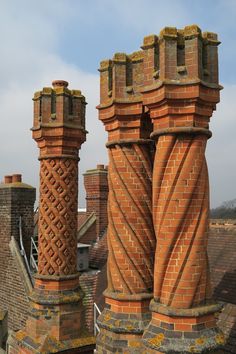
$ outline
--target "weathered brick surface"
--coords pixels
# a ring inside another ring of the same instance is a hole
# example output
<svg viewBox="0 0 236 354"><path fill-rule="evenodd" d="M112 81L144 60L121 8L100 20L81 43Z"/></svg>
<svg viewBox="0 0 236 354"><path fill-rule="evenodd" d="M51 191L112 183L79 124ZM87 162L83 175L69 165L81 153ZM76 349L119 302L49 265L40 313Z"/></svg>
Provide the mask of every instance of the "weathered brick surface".
<svg viewBox="0 0 236 354"><path fill-rule="evenodd" d="M116 53L111 61L105 61L101 63L101 98L99 107L99 117L108 132L109 166L108 172L109 188L108 211L108 229L107 233L108 247L108 287L105 294L107 307L114 301L116 305L111 306L107 314L103 312L99 321L102 330L98 337L98 343L97 348L98 352L110 352L115 351L122 352L127 350L128 342L122 338L132 336L138 347L142 348L141 334L150 315L148 305L152 295L153 283L153 268L155 245L155 239L152 221L151 184L153 157L153 145L150 136L152 125L148 114L143 110L140 90L143 79L143 52L136 52L129 56L123 53ZM109 327L106 320L110 315L116 324L120 311L128 318L132 314L133 327L125 324L117 327L122 335L117 336L114 324ZM140 331L132 329L138 322ZM102 345L104 335L109 343Z"/></svg>
<svg viewBox="0 0 236 354"><path fill-rule="evenodd" d="M78 184L78 164L75 159L67 158L63 159L59 158L52 158L50 159L42 159L40 167L40 194L39 215L38 228L39 238L38 273L44 275L66 275L76 273L77 245L77 232L76 228L77 224Z"/></svg>
<svg viewBox="0 0 236 354"><path fill-rule="evenodd" d="M29 316L24 329L11 336L9 343L10 349L16 349L18 353L22 353L26 350L32 353L42 352L46 353L57 352L92 352L94 345L94 338L88 334L84 322L84 310L82 302L83 296L79 283L79 274L77 270L77 239L78 177L78 151L85 140L85 99L81 92L67 89L68 83L64 81L55 81L52 88L46 88L35 94L33 137L36 141L40 150L40 199L38 224L39 236L39 256L38 261L39 265L38 272L35 278L34 290L30 296L30 305Z"/></svg>
<svg viewBox="0 0 236 354"><path fill-rule="evenodd" d="M209 200L207 167L204 155L206 143L206 137L200 136L195 137L183 135L176 136L172 135L163 135L158 140L158 153L155 160L155 170L153 178L153 214L156 233L158 240L156 253L154 297L162 303L172 307L187 308L198 305L211 297L208 275L208 267L206 251L208 227L208 210Z"/></svg>
<svg viewBox="0 0 236 354"><path fill-rule="evenodd" d="M109 241L108 245L109 249L108 260L108 290L114 292L126 294L134 294L152 292L153 276L153 257L155 242L153 235L153 229L151 217L151 170L152 162L149 158L148 146L133 143L122 146L118 144L109 148L109 191L110 189L108 210L109 220L108 233Z"/></svg>
<svg viewBox="0 0 236 354"><path fill-rule="evenodd" d="M149 222L144 226L147 214L142 203L148 199L152 201L151 213L157 241L155 256L154 281L154 297L153 318L144 336L147 348L153 349L152 343L158 334L163 335L168 342L157 341L155 349L159 348L160 352L186 352L196 350L214 349L217 345L216 335L221 336L216 327L213 317L208 321L209 337L209 343L202 342L195 348L191 348L191 341L179 344L185 332L199 332L204 329L197 325L193 328L189 323L183 323L172 326L171 319L176 310L191 312L187 316L198 318L202 316L201 310L192 313L192 309L207 304L211 299L211 295L207 249L209 206L209 186L205 152L207 139L212 135L209 129L209 121L219 99L217 44L219 44L216 34L208 32L202 33L197 26L186 26L182 31L172 27L165 27L158 36L152 35L144 38L143 51L128 55L117 52L111 60L101 62L100 70L101 78L99 116L108 132L109 161L108 246L108 287L106 304L109 304L109 293L134 294L147 291L151 282L143 264L138 261L144 258L147 268L149 252L136 252L142 243L137 244L135 240L142 240L146 243L144 236L139 237L139 232L152 232L152 226ZM152 198L142 174L144 170L139 163L153 162L150 150L144 154L145 144L139 144L142 157L138 152L134 139L148 139L151 137L156 143L156 148L152 180ZM163 328L154 321L160 310L159 304L166 306L170 318L163 322ZM180 337L172 341L170 337L179 333ZM112 352L112 342L109 349L105 348L104 353ZM117 306L112 310L116 313L122 306ZM105 328L104 317L101 325ZM206 315L209 308L205 306Z"/></svg>
<svg viewBox="0 0 236 354"><path fill-rule="evenodd" d="M223 340L221 333L217 330L213 314L207 324L194 325L184 322L178 324L171 321L177 308L180 314L186 309L191 313L192 309L205 305L205 311L209 310L207 306L212 297L210 285L209 268L207 252L207 245L209 222L209 188L208 174L205 156L206 141L211 135L209 128L209 120L219 99L219 88L217 74L217 36L213 34L201 34L201 30L196 26L188 26L179 31L174 28L166 28L161 31L157 45L159 49L159 73L160 83L157 87L154 77L151 85L143 87L143 102L148 108L153 124L152 138L156 141L156 151L154 163L153 184L153 220L157 241L155 257L154 284L154 299L157 306L152 308L153 312L152 321L144 334L144 338L147 346L165 352L169 350L183 351L215 349ZM166 306L171 317L162 323L158 322L156 317L161 316L159 304ZM197 339L204 330L208 332L208 342L204 341L198 343ZM186 333L195 333L195 342L191 340L181 341ZM155 344L156 332L163 339ZM210 56L208 50L211 46L215 48ZM172 336L179 334L179 339L171 340ZM201 314L196 311L195 318L201 318Z"/></svg>
<svg viewBox="0 0 236 354"><path fill-rule="evenodd" d="M20 238L19 227L20 215L22 219L22 232L24 248L25 248L28 259L29 259L30 246L30 239L33 234L33 221L35 194L35 189L32 187L21 182L12 182L12 177L4 180L11 183L0 183L0 237L1 241L0 256L0 307L8 311L8 328L11 330L17 330L25 324L28 306L29 306L27 294L16 262L10 250L9 245L12 236L14 237L20 246Z"/></svg>

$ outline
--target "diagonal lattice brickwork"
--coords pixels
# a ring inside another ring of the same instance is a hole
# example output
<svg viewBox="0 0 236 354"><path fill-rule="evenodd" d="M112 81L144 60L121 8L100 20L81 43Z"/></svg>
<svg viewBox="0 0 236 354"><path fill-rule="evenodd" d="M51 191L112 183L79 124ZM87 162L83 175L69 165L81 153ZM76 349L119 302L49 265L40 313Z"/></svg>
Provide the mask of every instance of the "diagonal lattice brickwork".
<svg viewBox="0 0 236 354"><path fill-rule="evenodd" d="M66 275L76 273L77 245L77 236L76 232L77 218L77 201L78 189L77 184L78 172L77 161L72 159L47 159L41 161L40 174L40 193L39 226L39 274L48 275L58 275L62 274Z"/></svg>
<svg viewBox="0 0 236 354"><path fill-rule="evenodd" d="M79 281L79 273L77 269L77 225L78 203L78 152L86 137L85 124L85 99L78 90L69 90L67 82L60 80L53 82L53 88L45 88L34 95L34 116L33 137L36 141L40 150L40 195L38 227L39 239L38 272L35 276L34 288L29 297L30 302L29 315L24 328L10 337L8 345L10 354L32 353L58 353L67 352L72 354L77 352L92 354L94 347L94 337L89 334L85 325L83 301L83 294Z"/></svg>

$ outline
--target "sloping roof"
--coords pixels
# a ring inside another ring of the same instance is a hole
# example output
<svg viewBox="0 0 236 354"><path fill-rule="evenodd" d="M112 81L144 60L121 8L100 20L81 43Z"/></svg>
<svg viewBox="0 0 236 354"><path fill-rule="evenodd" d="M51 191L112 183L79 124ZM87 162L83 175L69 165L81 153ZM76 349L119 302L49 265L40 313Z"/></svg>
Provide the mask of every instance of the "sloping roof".
<svg viewBox="0 0 236 354"><path fill-rule="evenodd" d="M209 262L210 260L211 275L212 283L214 291L214 296L217 300L226 302L236 304L236 228L218 227L211 227L210 231L208 248Z"/></svg>
<svg viewBox="0 0 236 354"><path fill-rule="evenodd" d="M88 215L86 211L78 211L77 227L78 231L80 228L86 220L88 217Z"/></svg>
<svg viewBox="0 0 236 354"><path fill-rule="evenodd" d="M218 324L227 337L227 341L223 353L236 353L236 226L230 225L224 225L220 224L211 225L209 238L208 251L210 265L213 290L213 296L216 300L224 303L223 309L219 316Z"/></svg>

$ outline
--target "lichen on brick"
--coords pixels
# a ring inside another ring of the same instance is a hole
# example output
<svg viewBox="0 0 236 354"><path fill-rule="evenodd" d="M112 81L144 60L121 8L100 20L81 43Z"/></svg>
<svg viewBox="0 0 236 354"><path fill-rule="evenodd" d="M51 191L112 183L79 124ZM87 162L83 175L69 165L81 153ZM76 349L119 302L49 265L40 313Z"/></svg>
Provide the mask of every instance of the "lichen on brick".
<svg viewBox="0 0 236 354"><path fill-rule="evenodd" d="M198 345L202 345L206 342L206 338L205 337L201 337L197 339L196 338L195 343Z"/></svg>
<svg viewBox="0 0 236 354"><path fill-rule="evenodd" d="M152 338L148 340L150 344L155 345L153 346L159 347L165 338L164 333L159 333L158 335L153 338Z"/></svg>

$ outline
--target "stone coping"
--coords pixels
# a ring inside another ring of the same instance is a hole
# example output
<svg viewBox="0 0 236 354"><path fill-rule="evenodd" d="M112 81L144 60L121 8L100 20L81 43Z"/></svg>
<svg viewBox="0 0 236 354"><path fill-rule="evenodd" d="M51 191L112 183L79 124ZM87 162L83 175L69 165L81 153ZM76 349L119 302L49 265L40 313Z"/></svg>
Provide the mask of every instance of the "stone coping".
<svg viewBox="0 0 236 354"><path fill-rule="evenodd" d="M172 85L180 86L199 85L199 84L205 87L214 89L218 90L222 90L223 88L223 86L218 84L210 83L200 79L188 79L184 81L185 80L168 79L164 79L166 80L159 80L154 83L154 84L147 86L146 86L140 91L143 93L155 90L165 85L174 86Z"/></svg>
<svg viewBox="0 0 236 354"><path fill-rule="evenodd" d="M182 309L170 307L165 305L158 302L153 299L150 304L150 310L154 312L155 312L169 316L178 317L178 316L183 317L198 317L206 315L213 313L218 312L223 308L222 304L216 303L211 303L197 307L195 307L187 309Z"/></svg>
<svg viewBox="0 0 236 354"><path fill-rule="evenodd" d="M49 123L38 123L40 124L36 127L32 127L31 130L31 131L35 131L40 130L43 128L50 128L48 129L55 128L65 128L77 130L81 130L83 132L88 133L83 126L77 124L69 123L60 123L53 122Z"/></svg>
<svg viewBox="0 0 236 354"><path fill-rule="evenodd" d="M196 127L172 127L168 128L155 130L152 134L151 132L151 138L154 139L155 139L162 135L173 134L185 134L202 135L200 134L206 135L209 139L212 135L212 132L209 130L204 128Z"/></svg>
<svg viewBox="0 0 236 354"><path fill-rule="evenodd" d="M116 145L122 145L137 144L141 145L142 144L151 144L154 142L150 139L120 139L122 140L117 140L111 141L106 143L106 147L108 148L113 147Z"/></svg>
<svg viewBox="0 0 236 354"><path fill-rule="evenodd" d="M29 296L29 299L33 302L42 305L54 305L67 304L81 301L83 299L84 295L84 294L80 286L73 290L62 290L58 291L38 290L34 289Z"/></svg>
<svg viewBox="0 0 236 354"><path fill-rule="evenodd" d="M133 294L129 294L117 293L106 290L103 293L104 296L108 298L120 301L134 301L151 300L153 297L153 293L147 293Z"/></svg>
<svg viewBox="0 0 236 354"><path fill-rule="evenodd" d="M79 157L74 155L64 154L62 155L58 153L59 154L50 154L40 155L38 158L39 162L40 160L55 159L68 159L75 160L79 162L80 160L80 158Z"/></svg>
<svg viewBox="0 0 236 354"><path fill-rule="evenodd" d="M79 277L80 275L80 273L78 271L77 273L69 275L58 276L56 275L42 275L38 273L34 275L34 278L37 279L53 282L51 281L65 281L75 279Z"/></svg>
<svg viewBox="0 0 236 354"><path fill-rule="evenodd" d="M32 186L25 183L19 182L16 182L12 183L1 183L0 185L0 189L10 188L25 189L30 189L34 190L35 188Z"/></svg>
<svg viewBox="0 0 236 354"><path fill-rule="evenodd" d="M115 333L142 334L144 330L150 322L151 318L151 312L139 313L134 313L130 314L124 313L116 313L110 310L105 308L102 312L98 319L98 323L101 328L104 328Z"/></svg>

